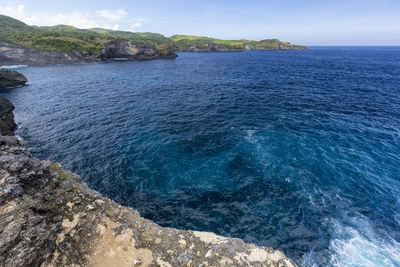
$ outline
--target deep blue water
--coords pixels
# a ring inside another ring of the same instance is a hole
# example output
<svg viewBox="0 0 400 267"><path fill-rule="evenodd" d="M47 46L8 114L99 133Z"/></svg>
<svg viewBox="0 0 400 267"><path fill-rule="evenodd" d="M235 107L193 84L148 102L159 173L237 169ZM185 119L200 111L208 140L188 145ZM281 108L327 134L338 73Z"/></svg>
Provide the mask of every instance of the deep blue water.
<svg viewBox="0 0 400 267"><path fill-rule="evenodd" d="M316 47L306 51L253 52L233 53L180 53L176 60L161 60L99 64L34 67L19 68L29 79L29 85L1 92L15 103L19 135L28 142L31 152L38 157L61 162L63 166L79 174L92 187L120 203L134 207L144 216L164 226L210 231L282 250L302 266L400 266L400 48L343 48Z"/></svg>

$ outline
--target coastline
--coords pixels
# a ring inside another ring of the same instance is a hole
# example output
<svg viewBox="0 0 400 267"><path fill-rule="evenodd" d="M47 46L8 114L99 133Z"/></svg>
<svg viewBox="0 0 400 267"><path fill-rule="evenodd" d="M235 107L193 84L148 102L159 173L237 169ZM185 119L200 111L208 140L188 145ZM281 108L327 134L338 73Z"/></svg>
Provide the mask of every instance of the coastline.
<svg viewBox="0 0 400 267"><path fill-rule="evenodd" d="M104 50L100 54L96 55L90 52L84 51L58 52L43 51L19 46L0 41L0 66L41 66L45 65L76 64L101 63L112 61L146 60L159 59L174 59L179 56L175 52L198 53L209 53L216 52L220 53L233 52L262 51L279 51L308 50L304 48L290 48L264 49L259 49L255 48L247 49L244 46L243 49L228 49L224 47L216 48L215 46L195 47L184 50L178 48L173 45L166 49L160 50L150 46L138 44L130 40L114 40L104 44Z"/></svg>
<svg viewBox="0 0 400 267"><path fill-rule="evenodd" d="M0 211L0 264L6 266L155 266L298 266L280 251L245 243L241 239L223 237L207 232L188 231L162 227L149 220L142 218L137 211L120 205L90 188L76 175L62 168L60 164L47 161L41 161L30 154L25 147L25 143L14 136L0 136L0 202L2 203ZM3 114L13 118L13 108L3 109ZM12 123L1 124L1 127L14 127ZM6 102L10 102L1 97Z"/></svg>

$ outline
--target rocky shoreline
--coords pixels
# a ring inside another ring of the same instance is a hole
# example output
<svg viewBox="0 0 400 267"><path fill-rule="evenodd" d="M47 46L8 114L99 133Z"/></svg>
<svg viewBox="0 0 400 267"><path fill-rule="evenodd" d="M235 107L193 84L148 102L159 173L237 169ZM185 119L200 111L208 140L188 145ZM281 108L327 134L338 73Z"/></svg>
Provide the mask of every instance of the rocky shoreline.
<svg viewBox="0 0 400 267"><path fill-rule="evenodd" d="M87 51L55 52L44 51L27 48L22 47L4 42L0 42L0 65L17 65L21 64L26 65L44 65L67 64L89 63L96 62L103 62L117 58L122 58L130 60L167 59L173 59L177 57L177 55L173 46L167 47L164 49L158 49L149 45L137 43L129 40L114 40L104 44L104 49L98 56L92 53Z"/></svg>
<svg viewBox="0 0 400 267"><path fill-rule="evenodd" d="M268 51L291 50L306 50L309 48L296 48L293 46L285 46L281 44L276 48L273 49L271 48L256 47L256 46L248 44L245 44L241 47L233 47L223 44L209 43L205 43L207 44L195 45L185 49L179 47L178 45L177 50L177 51L182 52L233 52L256 51Z"/></svg>
<svg viewBox="0 0 400 267"><path fill-rule="evenodd" d="M30 154L26 148L25 143L19 140L12 134L16 127L12 112L14 105L4 97L0 97L0 173L0 266L164 266L194 266L198 267L213 266L297 266L280 251L245 243L239 239L222 237L208 232L187 231L161 227L149 220L142 218L138 212L130 208L124 207L103 196L99 193L87 187L80 177L62 168L60 164L47 161L41 161Z"/></svg>
<svg viewBox="0 0 400 267"><path fill-rule="evenodd" d="M168 43L161 50L150 45L130 40L113 40L103 44L104 49L100 54L96 55L88 51L54 52L44 51L26 48L4 42L0 42L0 65L44 65L88 63L99 62L104 62L112 60L139 60L162 59L175 59L177 56L176 51L181 52L240 52L252 50L259 51L284 50L304 50L303 48L295 49L297 48L280 45L275 49L269 49L248 45L238 48L231 47L223 44L209 43L192 46L186 49L183 49L173 43Z"/></svg>

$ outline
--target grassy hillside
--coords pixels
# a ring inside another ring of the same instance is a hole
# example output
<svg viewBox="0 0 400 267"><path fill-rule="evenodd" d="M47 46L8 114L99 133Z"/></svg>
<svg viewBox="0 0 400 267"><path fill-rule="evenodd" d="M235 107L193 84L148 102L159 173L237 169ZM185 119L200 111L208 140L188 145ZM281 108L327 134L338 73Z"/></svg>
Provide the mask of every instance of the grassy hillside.
<svg viewBox="0 0 400 267"><path fill-rule="evenodd" d="M211 43L223 45L225 48L235 50L244 50L246 45L253 49L268 50L275 50L283 47L291 49L304 49L307 47L297 46L282 42L276 39L268 39L260 41L244 40L224 40L199 36L179 35L174 35L168 38L160 34L154 33L136 33L125 31L117 31L98 28L88 29L79 29L72 26L64 25L48 26L44 27L30 26L18 20L0 14L0 41L11 43L24 47L48 51L61 52L74 51L72 50L90 51L94 53L100 53L105 42L116 39L133 40L139 43L151 45L159 49L164 49L168 48L175 43L179 50L190 50L190 47L197 46L204 46Z"/></svg>
<svg viewBox="0 0 400 267"><path fill-rule="evenodd" d="M224 40L211 38L207 37L186 35L174 35L170 37L176 44L176 45L184 50L186 50L195 45L203 45L208 43L221 44L225 45L227 48L238 49L245 49L245 46L248 45L254 49L267 50L275 50L281 48L279 47L284 47L288 49L304 49L308 48L304 46L293 45L289 43L283 42L277 39L267 39L259 41L248 40L244 39L238 40Z"/></svg>
<svg viewBox="0 0 400 267"><path fill-rule="evenodd" d="M25 47L48 51L61 52L65 52L74 50L91 51L98 54L103 48L104 43L111 40L118 39L134 40L140 43L151 45L162 49L171 45L172 41L161 34L149 33L136 33L120 31L115 31L103 29L79 29L71 26L65 25L48 26L44 27L29 26L20 21L6 16L0 15L0 41L3 41Z"/></svg>
<svg viewBox="0 0 400 267"><path fill-rule="evenodd" d="M140 33L125 31L120 31L110 30L98 28L94 28L92 29L87 30L93 32L94 32L110 36L114 39L127 39L137 41L147 41L157 45L161 45L165 43L171 42L171 40L163 35L162 34L145 32L146 33Z"/></svg>
<svg viewBox="0 0 400 267"><path fill-rule="evenodd" d="M169 38L174 41L178 47L182 50L187 50L191 48L189 47L203 45L211 43L220 44L224 44L227 48L234 49L243 49L243 45L244 44L239 41L235 40L224 40L206 37L199 36L181 35L174 35Z"/></svg>

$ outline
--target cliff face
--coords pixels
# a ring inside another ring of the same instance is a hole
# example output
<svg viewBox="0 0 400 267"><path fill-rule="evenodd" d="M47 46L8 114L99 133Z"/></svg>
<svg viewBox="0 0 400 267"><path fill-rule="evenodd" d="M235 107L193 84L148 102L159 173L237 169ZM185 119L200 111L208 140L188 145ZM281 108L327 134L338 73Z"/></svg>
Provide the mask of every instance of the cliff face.
<svg viewBox="0 0 400 267"><path fill-rule="evenodd" d="M244 243L242 240L222 237L208 232L185 231L161 227L152 222L141 217L136 210L121 206L87 187L78 176L65 170L58 164L47 161L41 161L31 156L24 143L13 136L0 136L0 266L168 266L296 266L293 262L285 257L283 253L272 249Z"/></svg>
<svg viewBox="0 0 400 267"><path fill-rule="evenodd" d="M123 58L131 60L139 60L161 58L176 58L177 56L175 52L174 46L164 49L158 49L148 45L137 43L133 41L121 40L115 40L104 44L104 49L100 55L95 55L89 52L82 51L62 52L53 52L43 51L26 48L21 47L0 41L0 65L16 65L20 64L27 65L42 65L65 64L99 62L107 60L111 58Z"/></svg>
<svg viewBox="0 0 400 267"><path fill-rule="evenodd" d="M68 52L53 52L43 51L20 47L18 46L3 42L0 42L0 65L13 65L17 64L30 65L63 64L83 63L99 61L94 55L89 52L82 52L78 51Z"/></svg>
<svg viewBox="0 0 400 267"><path fill-rule="evenodd" d="M266 39L258 41L242 39L238 40L228 40L218 39L202 36L180 35L174 35L168 38L174 41L178 51L187 52L231 52L238 51L261 50L267 51L274 50L304 50L308 49L307 47L298 45L294 45L290 43L281 41L277 39Z"/></svg>
<svg viewBox="0 0 400 267"><path fill-rule="evenodd" d="M7 99L3 97L0 97L0 135L13 135L14 131L18 128L14 121L14 116L12 112L14 109L14 105Z"/></svg>
<svg viewBox="0 0 400 267"><path fill-rule="evenodd" d="M137 43L129 40L114 40L104 44L104 48L100 56L104 60L116 58L135 59L139 60L159 58L163 58L172 59L177 57L174 46L172 45L168 48L161 50L156 48L149 45Z"/></svg>
<svg viewBox="0 0 400 267"><path fill-rule="evenodd" d="M283 44L278 44L274 47L258 45L244 43L242 46L238 47L215 43L207 43L205 44L196 44L189 47L177 47L177 51L184 52L234 52L249 51L253 50L258 51L265 51L286 50L305 50L308 48L291 45Z"/></svg>
<svg viewBox="0 0 400 267"><path fill-rule="evenodd" d="M222 44L211 43L208 43L204 44L199 44L193 45L188 48L177 47L178 51L185 52L239 52L245 50L242 48L238 48L232 47Z"/></svg>

